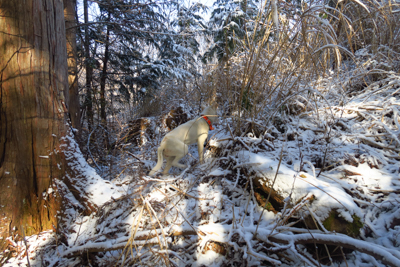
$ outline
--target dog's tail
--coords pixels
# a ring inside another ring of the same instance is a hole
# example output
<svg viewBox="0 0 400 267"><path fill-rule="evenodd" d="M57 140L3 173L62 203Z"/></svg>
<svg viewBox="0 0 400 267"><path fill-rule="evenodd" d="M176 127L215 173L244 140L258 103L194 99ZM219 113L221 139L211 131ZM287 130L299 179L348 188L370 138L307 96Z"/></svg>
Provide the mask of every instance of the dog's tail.
<svg viewBox="0 0 400 267"><path fill-rule="evenodd" d="M155 173L162 167L163 161L163 156L164 146L165 142L162 142L158 149L157 154L158 152L158 160L156 166L150 171L149 176L154 176Z"/></svg>

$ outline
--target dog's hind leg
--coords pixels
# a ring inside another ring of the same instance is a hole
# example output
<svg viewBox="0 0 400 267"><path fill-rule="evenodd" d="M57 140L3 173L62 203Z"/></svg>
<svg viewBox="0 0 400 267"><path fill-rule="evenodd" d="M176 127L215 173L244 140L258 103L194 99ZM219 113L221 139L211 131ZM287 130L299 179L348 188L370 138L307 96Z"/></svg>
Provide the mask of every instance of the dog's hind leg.
<svg viewBox="0 0 400 267"><path fill-rule="evenodd" d="M173 157L173 156L167 158L167 162L165 168L163 172L164 175L168 173L168 172L172 166L177 167L181 169L185 169L187 166L183 164L180 164L179 161L184 155L182 156L177 156Z"/></svg>
<svg viewBox="0 0 400 267"><path fill-rule="evenodd" d="M181 143L178 149L176 149L175 154L175 158L172 162L172 166L173 166L177 167L181 169L185 169L187 166L183 164L180 164L179 162L188 152L188 146L186 145L187 144Z"/></svg>
<svg viewBox="0 0 400 267"><path fill-rule="evenodd" d="M163 174L164 175L168 174L169 171L172 166L172 162L174 161L175 157L176 156L168 156L170 157L166 157L167 161L166 165L164 169Z"/></svg>
<svg viewBox="0 0 400 267"><path fill-rule="evenodd" d="M172 163L172 167L173 166L177 167L181 169L184 169L188 166L180 163L179 164L179 160L182 158L175 157L175 158Z"/></svg>
<svg viewBox="0 0 400 267"><path fill-rule="evenodd" d="M170 168L173 166L183 169L186 168L186 165L182 164L179 163L179 160L183 158L188 152L188 147L186 144L179 140L175 139L170 139L168 140L168 144L166 147L164 152L164 156L167 157L167 163L165 168L163 174L167 174Z"/></svg>

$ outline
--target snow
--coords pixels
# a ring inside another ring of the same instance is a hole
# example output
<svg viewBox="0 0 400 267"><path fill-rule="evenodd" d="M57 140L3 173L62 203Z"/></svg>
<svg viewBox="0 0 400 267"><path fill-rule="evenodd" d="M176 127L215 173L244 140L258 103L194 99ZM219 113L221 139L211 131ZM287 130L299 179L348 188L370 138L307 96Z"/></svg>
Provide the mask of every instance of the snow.
<svg viewBox="0 0 400 267"><path fill-rule="evenodd" d="M197 260L193 266L204 266L204 265L212 267L217 267L221 265L222 264L222 260L220 256L219 258L219 254L211 250L209 250L204 253L197 253Z"/></svg>
<svg viewBox="0 0 400 267"><path fill-rule="evenodd" d="M218 168L209 173L210 176L224 176L231 173L231 171L227 170L223 170L222 168Z"/></svg>
<svg viewBox="0 0 400 267"><path fill-rule="evenodd" d="M85 177L85 181L78 181L85 184L84 186L85 190L84 194L89 197L89 201L98 206L101 206L112 198L118 198L122 196L123 192L110 182L105 180L96 173L95 169L88 164L84 158L72 136L68 135L65 139L70 144L71 148L65 152L66 156L70 161L69 165L73 168L84 177ZM70 159L74 159L73 161Z"/></svg>
<svg viewBox="0 0 400 267"><path fill-rule="evenodd" d="M123 172L123 166L133 160L125 154L115 156L117 175L107 179L101 176L86 162L71 134L64 138L63 149L74 171L62 179L57 179L53 187L47 189L46 195L62 192L65 203L58 235L50 231L26 237L27 247L24 242L8 239L17 252L3 266L26 266L28 257L32 266L81 266L89 254L98 266L120 265L122 254L128 260L136 257L136 263L129 261L130 267L141 262L169 265L169 260L177 266L220 266L226 263L253 266L258 265L305 266L322 265L312 257L312 250L303 243L334 244L353 250L329 264L342 267L345 259L347 266L400 266L400 171L398 138L400 131L398 116L400 101L394 95L398 90L398 74L388 74L388 82L384 84L377 82L339 104L336 93L342 89L339 81L349 84L354 73L337 77L333 76L320 80L321 91L314 95L319 104L296 115L274 114L282 121L281 125L272 123L269 118L255 122L263 127L259 137L252 132L233 137L227 126L233 122L232 118L222 118L208 145L219 152L207 151L204 165L197 164L197 148L192 145L185 160L189 167L185 170L172 169L169 175L153 178L146 175L149 169L155 165L157 141L149 139L143 146L134 148L130 151L140 163ZM273 188L283 199L284 207L277 210L265 210L257 203L253 181L255 177L265 185ZM359 235L355 237L327 230L323 223L333 209L350 224L358 217L362 224ZM296 222L310 217L317 227L299 227ZM225 247L226 254L208 248L214 245ZM66 181L73 181L78 194L69 190ZM82 212L88 203L94 207L91 214ZM359 50L357 56L368 56L366 51ZM158 126L157 135L166 131L162 126ZM326 169L320 170L324 159ZM75 196L85 197L83 201Z"/></svg>
<svg viewBox="0 0 400 267"><path fill-rule="evenodd" d="M329 212L333 209L338 209L340 215L348 221L353 222L352 215L357 215L361 217L358 206L356 205L351 197L345 193L342 187L336 184L331 184L325 179L318 179L312 175L300 172L296 172L284 165L281 165L278 170L279 161L271 159L259 153L257 154L246 151L243 151L238 154L240 160L245 160L251 164L252 168L264 178L264 182L271 185L277 171L279 172L273 188L277 188L281 193L283 197L287 197L291 195L292 201L296 203L309 194L313 195L315 197L315 201L313 204L317 210L313 210L321 219L325 219L329 216Z"/></svg>

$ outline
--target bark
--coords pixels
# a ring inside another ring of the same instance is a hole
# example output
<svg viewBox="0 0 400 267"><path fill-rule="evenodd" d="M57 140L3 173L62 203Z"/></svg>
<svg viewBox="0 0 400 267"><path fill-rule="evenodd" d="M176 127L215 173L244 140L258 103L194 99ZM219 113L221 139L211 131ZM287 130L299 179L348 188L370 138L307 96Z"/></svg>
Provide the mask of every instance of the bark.
<svg viewBox="0 0 400 267"><path fill-rule="evenodd" d="M62 178L65 171L65 156L60 151L60 138L66 134L67 130L66 117L68 99L67 59L63 7L62 1L56 0L0 0L0 158L0 237L0 242L4 242L6 236L21 234L20 230L22 225L27 235L33 234L46 229L57 228L57 213L61 207L61 198L55 193L45 194L50 192L55 178ZM4 243L0 243L0 249L4 248Z"/></svg>
<svg viewBox="0 0 400 267"><path fill-rule="evenodd" d="M109 39L110 27L111 26L107 25L105 45L105 49L103 61L103 68L101 76L100 85L100 114L101 122L103 125L103 127L106 127L107 120L106 113L106 109L105 111L106 106L105 89L106 85L107 73L107 68L109 57ZM110 14L108 19L109 20L110 18Z"/></svg>
<svg viewBox="0 0 400 267"><path fill-rule="evenodd" d="M107 124L106 103L106 96L105 92L106 90L107 70L109 58L109 43L110 25L107 24L106 28L107 28L106 32L105 49L103 61L103 68L100 81L100 114L101 124L103 125L104 129L107 129ZM104 144L107 150L110 148L110 144L108 140L109 140L108 132L107 130L104 132L105 136L105 144ZM110 12L108 15L108 22L110 19Z"/></svg>
<svg viewBox="0 0 400 267"><path fill-rule="evenodd" d="M69 99L68 108L70 116L72 127L78 130L78 135L80 132L80 108L79 97L77 69L77 56L76 33L76 15L75 17L76 0L63 0L64 6L64 12L66 32L67 46L68 64L68 72L69 94Z"/></svg>
<svg viewBox="0 0 400 267"><path fill-rule="evenodd" d="M91 131L93 124L93 108L92 85L93 69L91 60L90 55L90 47L89 30L87 25L85 28L85 38L84 42L85 58L86 81L86 104L88 124L89 131ZM88 2L89 1L85 0L83 1L84 5L84 23L87 24L88 22Z"/></svg>

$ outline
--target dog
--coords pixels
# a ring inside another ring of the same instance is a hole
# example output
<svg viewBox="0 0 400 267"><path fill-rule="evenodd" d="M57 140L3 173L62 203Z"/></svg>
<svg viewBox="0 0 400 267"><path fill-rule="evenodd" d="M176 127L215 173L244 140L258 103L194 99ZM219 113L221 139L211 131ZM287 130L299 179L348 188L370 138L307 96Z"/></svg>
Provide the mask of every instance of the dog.
<svg viewBox="0 0 400 267"><path fill-rule="evenodd" d="M153 176L163 165L163 155L167 160L163 175L167 174L172 166L184 169L188 166L179 163L179 160L185 156L188 152L188 145L193 144L197 142L200 163L204 163L203 149L204 143L208 136L208 132L213 129L212 124L217 118L217 105L215 103L207 107L203 107L203 112L201 113L201 117L191 120L181 125L170 132L163 138L157 152L158 152L158 160L156 166L150 171L149 176Z"/></svg>

